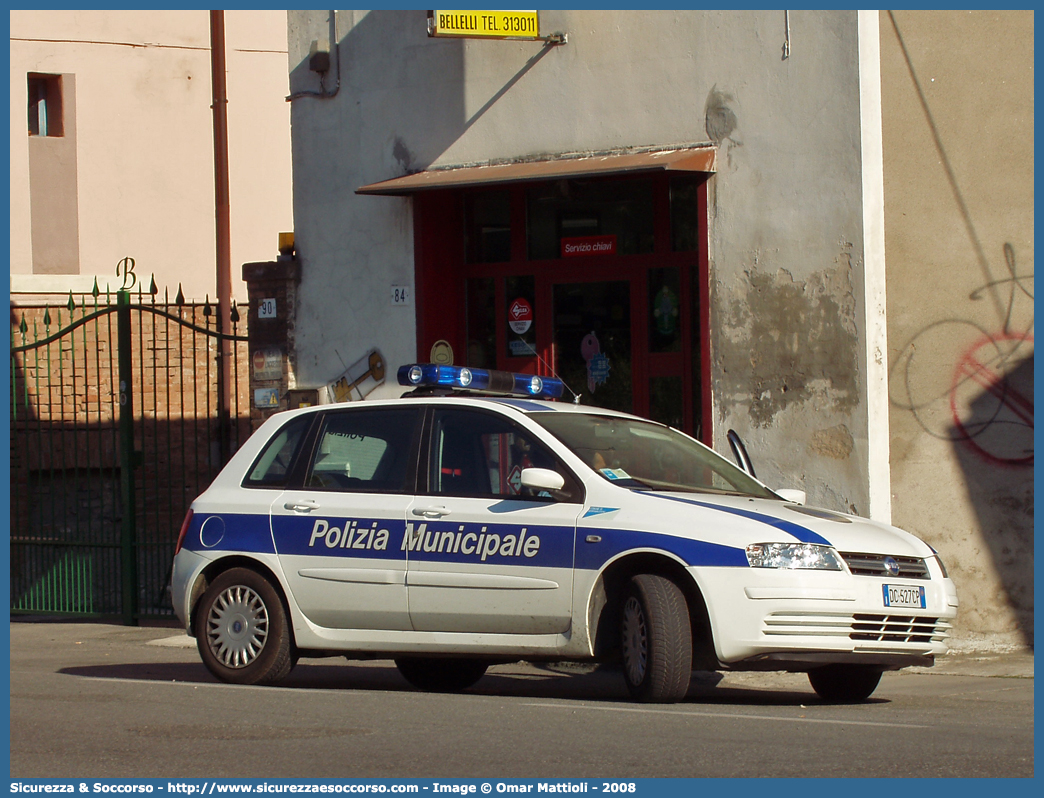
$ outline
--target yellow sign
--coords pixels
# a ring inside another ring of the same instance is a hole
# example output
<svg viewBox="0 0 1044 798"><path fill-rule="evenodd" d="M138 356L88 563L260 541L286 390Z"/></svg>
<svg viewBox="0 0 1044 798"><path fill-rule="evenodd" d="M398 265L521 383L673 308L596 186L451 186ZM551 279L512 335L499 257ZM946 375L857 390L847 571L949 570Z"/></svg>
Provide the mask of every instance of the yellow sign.
<svg viewBox="0 0 1044 798"><path fill-rule="evenodd" d="M460 37L539 40L538 11L456 11L436 10L429 11L428 24L428 35L435 37Z"/></svg>

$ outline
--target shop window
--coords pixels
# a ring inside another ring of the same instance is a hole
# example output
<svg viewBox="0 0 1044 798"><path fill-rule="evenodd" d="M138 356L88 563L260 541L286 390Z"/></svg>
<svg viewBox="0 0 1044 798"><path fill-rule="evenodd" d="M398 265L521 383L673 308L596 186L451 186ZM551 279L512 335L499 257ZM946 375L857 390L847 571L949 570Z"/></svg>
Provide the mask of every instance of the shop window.
<svg viewBox="0 0 1044 798"><path fill-rule="evenodd" d="M59 137L63 136L61 75L28 74L28 132L30 136Z"/></svg>
<svg viewBox="0 0 1044 798"><path fill-rule="evenodd" d="M679 252L692 252L698 250L699 240L699 224L697 208L698 193L700 182L689 175L672 178L670 186L670 211L672 251Z"/></svg>
<svg viewBox="0 0 1044 798"><path fill-rule="evenodd" d="M529 189L527 193L527 244L529 260L548 260L563 257L564 240L581 238L604 237L599 245L611 246L605 254L626 255L652 253L654 244L653 181L648 179L629 180L563 180Z"/></svg>
<svg viewBox="0 0 1044 798"><path fill-rule="evenodd" d="M650 407L649 417L653 420L680 429L684 427L683 390L683 381L681 376L651 377L649 397Z"/></svg>
<svg viewBox="0 0 1044 798"><path fill-rule="evenodd" d="M509 191L490 191L465 195L465 238L467 263L496 263L509 261L511 250L510 195Z"/></svg>
<svg viewBox="0 0 1044 798"><path fill-rule="evenodd" d="M678 267L651 268L648 273L648 319L650 347L652 353L681 352L681 300L680 273Z"/></svg>

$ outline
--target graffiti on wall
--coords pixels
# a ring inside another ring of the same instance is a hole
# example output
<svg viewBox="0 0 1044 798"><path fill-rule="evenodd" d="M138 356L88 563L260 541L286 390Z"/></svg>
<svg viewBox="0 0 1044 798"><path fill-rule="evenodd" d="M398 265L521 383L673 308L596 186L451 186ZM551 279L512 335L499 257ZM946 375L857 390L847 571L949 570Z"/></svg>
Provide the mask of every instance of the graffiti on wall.
<svg viewBox="0 0 1044 798"><path fill-rule="evenodd" d="M1012 245L1003 245L1007 276L979 287L969 295L969 301L978 302L989 296L1000 301L1001 326L991 330L972 320L955 318L938 321L926 326L904 346L894 364L891 382L892 404L911 412L923 430L935 437L963 444L989 464L1010 467L1033 467L1033 274L1019 274Z"/></svg>

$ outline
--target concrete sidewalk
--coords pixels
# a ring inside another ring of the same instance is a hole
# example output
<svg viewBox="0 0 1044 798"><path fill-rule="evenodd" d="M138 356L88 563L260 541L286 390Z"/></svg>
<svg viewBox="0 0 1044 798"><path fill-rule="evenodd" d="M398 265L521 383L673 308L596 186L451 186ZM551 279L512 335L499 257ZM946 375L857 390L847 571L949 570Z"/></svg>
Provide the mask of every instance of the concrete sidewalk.
<svg viewBox="0 0 1044 798"><path fill-rule="evenodd" d="M1029 649L1006 652L952 652L938 659L932 668L908 668L908 672L950 675L1016 678L1034 678L1034 651Z"/></svg>

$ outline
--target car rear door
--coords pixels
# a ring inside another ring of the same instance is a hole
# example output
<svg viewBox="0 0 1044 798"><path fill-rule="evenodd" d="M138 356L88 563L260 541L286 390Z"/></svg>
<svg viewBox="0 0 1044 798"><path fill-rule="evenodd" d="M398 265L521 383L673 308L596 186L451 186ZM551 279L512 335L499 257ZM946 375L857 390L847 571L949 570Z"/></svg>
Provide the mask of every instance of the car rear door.
<svg viewBox="0 0 1044 798"><path fill-rule="evenodd" d="M323 415L303 477L303 487L287 489L271 508L272 533L288 586L302 612L316 625L330 628L404 630L411 629L406 584L406 552L401 545L407 509L412 503L415 485L416 457L423 411L419 406L366 407L359 405L329 410Z"/></svg>

